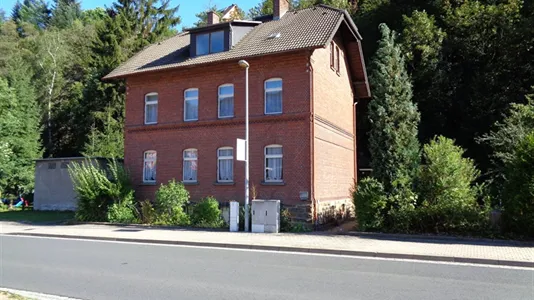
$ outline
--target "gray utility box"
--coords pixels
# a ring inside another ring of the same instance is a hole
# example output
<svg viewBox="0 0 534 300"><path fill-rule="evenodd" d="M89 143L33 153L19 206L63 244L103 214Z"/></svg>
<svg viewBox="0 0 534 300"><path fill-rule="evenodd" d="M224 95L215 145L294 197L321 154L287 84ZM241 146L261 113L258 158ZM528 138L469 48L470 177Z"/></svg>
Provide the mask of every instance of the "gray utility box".
<svg viewBox="0 0 534 300"><path fill-rule="evenodd" d="M251 214L252 212L252 232L261 233L278 233L280 229L280 200L253 200L252 203Z"/></svg>

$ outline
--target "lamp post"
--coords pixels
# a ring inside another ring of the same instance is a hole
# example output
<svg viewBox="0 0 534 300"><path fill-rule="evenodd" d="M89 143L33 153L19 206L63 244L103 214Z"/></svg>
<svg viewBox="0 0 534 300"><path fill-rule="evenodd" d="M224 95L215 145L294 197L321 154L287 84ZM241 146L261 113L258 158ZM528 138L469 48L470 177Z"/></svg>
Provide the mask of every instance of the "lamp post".
<svg viewBox="0 0 534 300"><path fill-rule="evenodd" d="M240 67L245 68L245 90L246 100L245 107L246 111L245 120L245 223L244 229L247 233L250 227L249 220L250 216L249 207L249 86L248 82L249 76L248 77L249 63L245 60L240 60L238 63Z"/></svg>

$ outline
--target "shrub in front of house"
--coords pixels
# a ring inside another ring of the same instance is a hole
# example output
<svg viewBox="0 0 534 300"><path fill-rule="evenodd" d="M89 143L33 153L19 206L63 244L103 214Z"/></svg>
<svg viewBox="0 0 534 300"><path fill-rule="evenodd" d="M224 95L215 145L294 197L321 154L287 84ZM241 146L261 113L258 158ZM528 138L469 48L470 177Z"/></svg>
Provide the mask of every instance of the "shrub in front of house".
<svg viewBox="0 0 534 300"><path fill-rule="evenodd" d="M359 229L364 231L369 230L375 230L383 228L386 213L385 209L387 205L388 201L383 185L377 180L371 177L368 177L363 179L355 186L351 190L353 201L355 207L356 217Z"/></svg>
<svg viewBox="0 0 534 300"><path fill-rule="evenodd" d="M185 207L189 202L190 196L183 183L177 182L173 179L166 184L162 184L156 192L155 205L156 219L155 224L164 225L173 225L186 226L190 224L190 220L189 217L185 211Z"/></svg>
<svg viewBox="0 0 534 300"><path fill-rule="evenodd" d="M196 227L213 228L219 228L224 226L224 221L221 215L221 211L219 208L219 204L215 198L210 196L203 199L197 204L193 208L191 215L191 221L192 225Z"/></svg>
<svg viewBox="0 0 534 300"><path fill-rule="evenodd" d="M140 202L139 207L139 213L140 221L144 224L152 224L156 219L156 213L153 205L151 201L149 200L145 200Z"/></svg>
<svg viewBox="0 0 534 300"><path fill-rule="evenodd" d="M506 165L506 180L504 186L503 209L503 221L506 230L513 233L530 237L534 237L534 131L524 137L516 146L511 159Z"/></svg>
<svg viewBox="0 0 534 300"><path fill-rule="evenodd" d="M481 193L481 187L476 185L475 182L480 173L475 166L473 160L463 157L465 151L460 147L455 145L453 140L440 136L424 146L423 157L425 164L421 166L417 183L420 202L416 214L417 216L415 220L419 224L413 224L417 230L436 232L473 232L485 230L489 219L489 207L479 204L477 200Z"/></svg>
<svg viewBox="0 0 534 300"><path fill-rule="evenodd" d="M89 159L80 163L73 163L69 165L69 171L78 200L78 207L75 214L75 218L80 221L108 221L108 206L127 198L133 191L129 174L122 165L115 160L109 160L106 170L94 164L97 164Z"/></svg>
<svg viewBox="0 0 534 300"><path fill-rule="evenodd" d="M110 205L108 209L107 220L112 223L123 223L127 224L134 223L138 223L139 219L137 210L134 203L133 191L123 199Z"/></svg>

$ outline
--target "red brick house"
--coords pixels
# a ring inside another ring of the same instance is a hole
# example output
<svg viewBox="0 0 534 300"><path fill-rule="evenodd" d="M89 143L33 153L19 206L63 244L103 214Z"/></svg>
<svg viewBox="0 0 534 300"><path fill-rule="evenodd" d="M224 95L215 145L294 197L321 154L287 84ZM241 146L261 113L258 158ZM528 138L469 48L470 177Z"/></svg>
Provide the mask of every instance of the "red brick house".
<svg viewBox="0 0 534 300"><path fill-rule="evenodd" d="M326 210L350 208L349 189L357 176L356 145L356 102L370 95L361 46L361 36L347 12L322 5L291 12L286 0L274 0L274 14L251 21L236 20L219 24L217 15L210 13L207 26L191 29L145 49L107 75L104 79L123 78L127 84L125 132L125 165L130 169L139 199L152 198L159 185L173 178L184 182L194 201L211 194L221 201L236 200L244 202L244 162L236 161L236 139L245 136L245 71L237 64L241 58L249 62L250 148L250 180L259 199L280 199L284 205L293 209L297 218L318 220Z"/></svg>

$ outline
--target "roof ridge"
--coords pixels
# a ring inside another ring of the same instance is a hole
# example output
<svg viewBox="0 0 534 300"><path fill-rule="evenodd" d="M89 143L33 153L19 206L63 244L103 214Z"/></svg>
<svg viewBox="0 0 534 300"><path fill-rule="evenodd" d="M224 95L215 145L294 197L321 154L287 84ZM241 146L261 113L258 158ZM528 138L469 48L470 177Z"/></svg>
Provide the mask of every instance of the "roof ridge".
<svg viewBox="0 0 534 300"><path fill-rule="evenodd" d="M316 5L315 6L315 7L319 6L325 8L333 10L339 12L343 13L347 10L344 9L336 8L332 6L325 4L318 4Z"/></svg>

